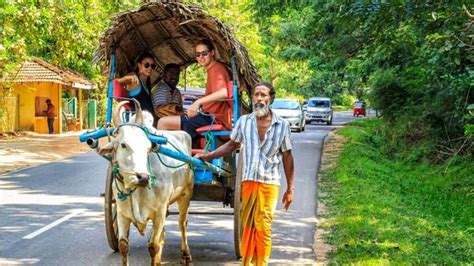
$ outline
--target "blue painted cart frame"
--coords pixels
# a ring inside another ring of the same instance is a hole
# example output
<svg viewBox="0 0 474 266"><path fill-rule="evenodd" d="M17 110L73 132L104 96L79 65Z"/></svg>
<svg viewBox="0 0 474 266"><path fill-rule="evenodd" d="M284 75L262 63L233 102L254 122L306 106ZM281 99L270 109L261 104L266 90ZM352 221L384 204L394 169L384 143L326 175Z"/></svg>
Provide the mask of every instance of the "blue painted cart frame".
<svg viewBox="0 0 474 266"><path fill-rule="evenodd" d="M113 82L115 76L122 76L130 72L136 61L144 51L150 52L154 56L158 69L162 69L168 63L175 63L183 67L196 63L194 50L192 48L195 42L203 38L210 39L214 45L216 58L231 68L233 79L233 119L235 123L243 111L244 102L239 96L239 91L248 93L260 78L250 59L248 52L244 45L233 37L230 30L219 20L209 15L200 7L175 1L149 1L136 9L120 13L112 17L110 25L101 35L99 46L95 58L96 62L104 62L103 67L108 67L107 113L104 127L88 132L81 136L80 140L95 148L98 144L98 139L110 135L114 129L111 124L112 116L112 106L114 101ZM194 186L192 201L203 200L222 201L224 205L234 208L234 238L235 254L240 257L240 217L239 213L240 199L240 164L243 160L238 160L239 155L235 154L210 163L206 163L189 155L161 147L159 153L188 163L192 165L212 172L219 182L211 184L198 184ZM110 168L106 178L105 199L105 219L107 239L111 248L117 251L118 247L115 219L115 200L112 194L112 176ZM211 131L206 134L211 137L210 150L217 148L220 137L229 135L231 131ZM154 143L163 144L168 140L162 137L149 134L148 138ZM205 197L212 194L213 198ZM251 108L247 106L245 112ZM226 172L223 168L231 170Z"/></svg>
<svg viewBox="0 0 474 266"><path fill-rule="evenodd" d="M241 255L240 250L241 232L240 215L239 211L240 207L240 184L241 166L238 166L237 155L234 153L230 160L234 170L229 172L221 167L220 160L213 160L214 164L200 160L191 156L162 146L168 142L165 137L147 133L149 140L158 145L157 153L188 163L194 167L205 169L213 173L215 176L227 178L227 184L232 186L225 186L224 182L216 187L216 183L206 184L200 184L201 186L195 186L195 194L197 189L202 190L200 194L209 195L222 194L222 198L206 198L203 200L222 200L224 205L229 205L234 208L234 213L205 213L208 214L229 214L234 216L234 250L238 259ZM115 74L115 53L111 53L111 63L108 83L107 96L108 96L107 105L106 121L105 126L85 133L79 136L79 140L87 144L92 148L98 148L98 140L104 137L111 136L115 130L111 123L114 98L113 93L113 81ZM116 218L115 196L112 192L112 185L113 179L110 164L109 166L106 179L106 187L104 195L105 216L106 232L109 245L113 250L118 251L118 246ZM232 59L233 89L233 117L234 125L240 115L239 105L238 82L236 60L235 55ZM216 148L216 138L223 136L229 136L232 131L210 131L206 133L211 137L209 149L212 151ZM209 193L211 189L214 193Z"/></svg>

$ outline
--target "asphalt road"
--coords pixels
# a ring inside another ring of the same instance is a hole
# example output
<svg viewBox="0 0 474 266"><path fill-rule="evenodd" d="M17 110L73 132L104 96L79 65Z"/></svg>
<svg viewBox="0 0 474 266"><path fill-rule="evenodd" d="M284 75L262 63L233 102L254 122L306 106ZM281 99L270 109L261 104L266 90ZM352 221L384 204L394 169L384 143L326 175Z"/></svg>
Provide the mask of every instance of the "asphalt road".
<svg viewBox="0 0 474 266"><path fill-rule="evenodd" d="M103 200L99 195L104 191L104 186L107 162L92 151L79 156L0 176L0 265L9 264L64 265L113 265L120 264L120 255L112 251L108 246L104 229ZM338 127L354 118L349 112L337 112L335 116L333 126L318 124L307 125L305 132L292 134L294 142L295 174L295 200L288 212L283 211L281 205L278 206L273 229L273 250L270 263L280 264L312 264L315 258L313 248L316 217L316 207L317 175L321 153L322 140L332 128ZM194 263L198 265L219 264L239 264L234 255L233 238L233 216L217 215L190 215L188 229L188 239ZM179 263L180 236L176 216L169 216L166 223L166 236L163 262L171 264ZM146 246L149 233L143 238L133 226L130 237L130 265L149 265L149 258ZM223 209L221 203L205 202L191 202L191 211L233 211L228 208ZM283 182L281 193L285 190L287 183Z"/></svg>

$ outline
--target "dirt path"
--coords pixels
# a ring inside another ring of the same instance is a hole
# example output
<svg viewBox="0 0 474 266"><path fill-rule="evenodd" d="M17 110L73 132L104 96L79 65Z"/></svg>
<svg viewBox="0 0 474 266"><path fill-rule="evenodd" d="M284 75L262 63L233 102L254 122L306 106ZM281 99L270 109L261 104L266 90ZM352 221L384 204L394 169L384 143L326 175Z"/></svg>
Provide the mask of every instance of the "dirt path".
<svg viewBox="0 0 474 266"><path fill-rule="evenodd" d="M325 265L330 264L329 253L336 248L328 243L327 242L326 237L330 232L326 225L329 220L329 212L323 200L320 200L326 196L319 185L318 195L318 199L317 222L314 243L314 249L316 253L316 265ZM321 179L327 172L335 169L337 161L342 150L346 140L340 136L336 134L336 131L331 131L328 135L325 140L323 151L319 176L319 184L321 184Z"/></svg>
<svg viewBox="0 0 474 266"><path fill-rule="evenodd" d="M58 135L49 135L28 132L24 133L19 133L15 135L8 135L4 134L0 135L0 174L11 172L24 168L32 167L41 164L66 158L72 156L87 152L91 150L87 145L80 143L78 137L83 132L75 132Z"/></svg>

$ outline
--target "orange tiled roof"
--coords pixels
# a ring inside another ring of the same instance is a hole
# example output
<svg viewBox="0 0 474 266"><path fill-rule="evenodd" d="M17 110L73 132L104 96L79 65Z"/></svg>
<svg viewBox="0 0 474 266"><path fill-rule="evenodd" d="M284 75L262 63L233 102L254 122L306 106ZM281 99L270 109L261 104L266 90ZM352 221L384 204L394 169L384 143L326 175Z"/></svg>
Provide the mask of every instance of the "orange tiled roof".
<svg viewBox="0 0 474 266"><path fill-rule="evenodd" d="M7 82L17 83L38 82L50 82L63 84L74 88L89 89L93 89L97 86L92 82L86 79L84 76L77 72L55 66L40 58L32 57L31 59L24 62L19 69L16 74L11 76L11 78L7 78Z"/></svg>

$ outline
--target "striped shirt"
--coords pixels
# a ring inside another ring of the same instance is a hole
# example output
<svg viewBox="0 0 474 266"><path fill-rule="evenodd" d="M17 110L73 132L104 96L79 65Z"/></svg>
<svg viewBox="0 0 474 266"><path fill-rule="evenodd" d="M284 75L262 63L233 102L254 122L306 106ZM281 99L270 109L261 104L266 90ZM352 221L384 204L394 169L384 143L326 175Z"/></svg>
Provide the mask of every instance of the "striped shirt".
<svg viewBox="0 0 474 266"><path fill-rule="evenodd" d="M152 100L154 108L167 104L177 104L181 106L182 106L182 102L181 93L177 88L172 91L172 88L163 80L162 79L159 83L152 88L151 95Z"/></svg>
<svg viewBox="0 0 474 266"><path fill-rule="evenodd" d="M260 141L258 133L256 115L252 114L241 116L231 134L230 139L238 143L243 143L241 150L243 157L242 181L254 181L269 184L280 185L281 178L280 167L283 152L287 151L292 149L292 142L290 132L290 128L288 122L272 112L272 121L265 135L265 139Z"/></svg>

